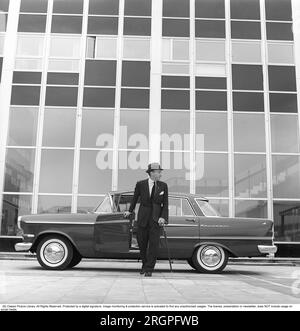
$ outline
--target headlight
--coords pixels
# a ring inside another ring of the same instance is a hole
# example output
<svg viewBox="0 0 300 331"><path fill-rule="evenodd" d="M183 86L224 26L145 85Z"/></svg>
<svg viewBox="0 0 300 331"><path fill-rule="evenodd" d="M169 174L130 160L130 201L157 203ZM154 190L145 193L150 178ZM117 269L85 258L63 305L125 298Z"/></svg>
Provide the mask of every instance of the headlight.
<svg viewBox="0 0 300 331"><path fill-rule="evenodd" d="M19 216L17 220L17 225L20 230L21 228L21 222L22 216Z"/></svg>

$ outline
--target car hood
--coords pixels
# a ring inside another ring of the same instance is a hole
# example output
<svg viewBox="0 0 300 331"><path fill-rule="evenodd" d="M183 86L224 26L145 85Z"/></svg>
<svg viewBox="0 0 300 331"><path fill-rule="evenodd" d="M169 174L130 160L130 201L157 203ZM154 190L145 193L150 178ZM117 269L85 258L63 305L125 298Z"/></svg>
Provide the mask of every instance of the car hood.
<svg viewBox="0 0 300 331"><path fill-rule="evenodd" d="M93 213L59 213L57 214L33 214L21 216L21 220L26 222L27 221L37 221L43 222L43 221L47 222L51 221L60 222L68 222L72 223L77 222L87 222L96 221L98 215Z"/></svg>

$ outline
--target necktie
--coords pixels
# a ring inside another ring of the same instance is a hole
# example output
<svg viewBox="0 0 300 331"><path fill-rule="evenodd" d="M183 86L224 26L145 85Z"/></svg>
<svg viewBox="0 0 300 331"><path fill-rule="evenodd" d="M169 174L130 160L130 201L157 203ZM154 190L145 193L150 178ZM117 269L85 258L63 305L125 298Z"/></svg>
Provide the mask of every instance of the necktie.
<svg viewBox="0 0 300 331"><path fill-rule="evenodd" d="M153 200L155 189L155 183L154 181L151 192L150 199Z"/></svg>

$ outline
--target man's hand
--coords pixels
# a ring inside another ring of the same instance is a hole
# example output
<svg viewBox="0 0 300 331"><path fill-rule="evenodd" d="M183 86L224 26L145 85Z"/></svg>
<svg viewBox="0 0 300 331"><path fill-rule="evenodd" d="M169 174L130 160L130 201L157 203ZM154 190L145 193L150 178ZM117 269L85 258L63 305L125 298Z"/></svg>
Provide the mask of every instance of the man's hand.
<svg viewBox="0 0 300 331"><path fill-rule="evenodd" d="M166 222L164 218L159 218L158 223L161 227L162 226L166 224Z"/></svg>
<svg viewBox="0 0 300 331"><path fill-rule="evenodd" d="M127 211L125 211L124 214L123 214L125 218L129 217L131 214L131 212Z"/></svg>

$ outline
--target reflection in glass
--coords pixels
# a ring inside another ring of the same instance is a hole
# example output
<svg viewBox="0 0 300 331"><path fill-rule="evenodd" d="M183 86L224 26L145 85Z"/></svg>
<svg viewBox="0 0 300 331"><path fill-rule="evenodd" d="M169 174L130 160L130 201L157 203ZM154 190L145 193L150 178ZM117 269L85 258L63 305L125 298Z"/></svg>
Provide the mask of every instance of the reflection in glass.
<svg viewBox="0 0 300 331"><path fill-rule="evenodd" d="M267 218L267 201L263 200L235 200L235 217L257 218Z"/></svg>
<svg viewBox="0 0 300 331"><path fill-rule="evenodd" d="M36 143L37 126L38 114L38 108L34 108L28 107L25 108L21 107L11 107L10 112L9 124L8 139L8 145L13 146L34 146Z"/></svg>
<svg viewBox="0 0 300 331"><path fill-rule="evenodd" d="M39 195L38 202L38 213L45 213L49 214L62 213L70 213L71 211L72 196L47 195Z"/></svg>
<svg viewBox="0 0 300 331"><path fill-rule="evenodd" d="M272 150L273 153L297 153L300 151L299 146L300 139L299 134L298 120L297 116L289 115L271 114L271 128Z"/></svg>
<svg viewBox="0 0 300 331"><path fill-rule="evenodd" d="M226 197L228 196L228 154L222 154L202 153L196 152L196 193L207 196Z"/></svg>
<svg viewBox="0 0 300 331"><path fill-rule="evenodd" d="M237 152L266 152L265 137L265 120L263 114L239 114L235 113L233 126L234 132L234 150Z"/></svg>
<svg viewBox="0 0 300 331"><path fill-rule="evenodd" d="M229 200L225 199L209 199L210 206L211 204L215 210L223 217L228 217L229 215Z"/></svg>
<svg viewBox="0 0 300 331"><path fill-rule="evenodd" d="M202 138L200 135L199 139L196 139L196 150L203 150L210 151L228 151L228 133L227 127L228 127L226 114L217 113L201 112L196 112L196 134L203 135L204 142L204 146L202 146Z"/></svg>
<svg viewBox="0 0 300 331"><path fill-rule="evenodd" d="M104 194L112 189L112 152L104 150L94 151L87 151L81 150L80 155L79 183L79 193L86 194Z"/></svg>
<svg viewBox="0 0 300 331"><path fill-rule="evenodd" d="M108 109L84 109L82 115L81 145L81 147L88 148L113 148L114 117L114 110ZM105 138L108 134L111 139L107 140ZM103 143L102 138L104 141Z"/></svg>
<svg viewBox="0 0 300 331"><path fill-rule="evenodd" d="M265 198L267 195L267 186L266 163L266 155L257 155L235 154L234 161L234 168L235 196L241 198Z"/></svg>
<svg viewBox="0 0 300 331"><path fill-rule="evenodd" d="M78 196L77 209L77 213L82 213L91 212L103 201L104 197L105 196Z"/></svg>
<svg viewBox="0 0 300 331"><path fill-rule="evenodd" d="M73 150L61 150L43 149L41 155L41 167L40 174L39 193L71 193L72 191L73 162L74 154Z"/></svg>
<svg viewBox="0 0 300 331"><path fill-rule="evenodd" d="M300 156L294 155L273 155L272 159L273 167L273 181L272 179L273 187L273 192L274 198L295 199L300 199L300 189L299 191L300 183Z"/></svg>
<svg viewBox="0 0 300 331"><path fill-rule="evenodd" d="M235 62L256 63L261 63L261 43L260 41L256 41L242 42L232 41L232 61Z"/></svg>
<svg viewBox="0 0 300 331"><path fill-rule="evenodd" d="M19 216L31 214L31 205L32 195L13 195L3 194L2 216L1 235L8 235L10 236L21 235L19 228L18 230L17 221Z"/></svg>
<svg viewBox="0 0 300 331"><path fill-rule="evenodd" d="M276 241L285 242L300 242L300 201L274 201L273 205L274 215L274 236Z"/></svg>
<svg viewBox="0 0 300 331"><path fill-rule="evenodd" d="M210 41L196 40L196 60L199 61L225 61L225 41Z"/></svg>
<svg viewBox="0 0 300 331"><path fill-rule="evenodd" d="M4 192L32 192L33 188L34 165L35 159L35 149L20 149L22 148L15 149L9 148L6 152L5 177Z"/></svg>
<svg viewBox="0 0 300 331"><path fill-rule="evenodd" d="M161 165L164 170L163 173L162 180L168 184L169 192L181 192L186 193L190 192L190 152L161 152Z"/></svg>
<svg viewBox="0 0 300 331"><path fill-rule="evenodd" d="M68 109L46 108L44 115L43 138L43 146L60 147L74 147L75 141L75 135L76 113L76 109Z"/></svg>

